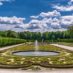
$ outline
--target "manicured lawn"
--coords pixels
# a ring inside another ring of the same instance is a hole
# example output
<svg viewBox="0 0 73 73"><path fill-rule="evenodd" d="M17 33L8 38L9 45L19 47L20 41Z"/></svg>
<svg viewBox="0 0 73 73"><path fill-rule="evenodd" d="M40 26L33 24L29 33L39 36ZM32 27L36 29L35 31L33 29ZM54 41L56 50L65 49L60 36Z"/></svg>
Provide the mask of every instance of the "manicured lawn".
<svg viewBox="0 0 73 73"><path fill-rule="evenodd" d="M21 56L13 55L12 52L21 51L34 51L35 50L34 47L36 47L32 44L26 44L19 46L5 50L1 51L0 54L0 67L7 68L27 68L33 65L39 65L45 67L49 67L60 68L69 67L73 67L73 52L68 50L66 50L62 48L57 47L47 44L39 44L39 50L42 51L53 51L58 52L60 53L56 56L44 56L46 57L40 56Z"/></svg>

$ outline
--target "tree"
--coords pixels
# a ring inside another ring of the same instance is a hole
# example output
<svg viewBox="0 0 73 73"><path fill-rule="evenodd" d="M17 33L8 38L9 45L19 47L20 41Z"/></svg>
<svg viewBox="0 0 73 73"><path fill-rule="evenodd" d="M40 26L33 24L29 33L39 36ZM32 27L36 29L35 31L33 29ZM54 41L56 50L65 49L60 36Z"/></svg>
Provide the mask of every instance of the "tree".
<svg viewBox="0 0 73 73"><path fill-rule="evenodd" d="M7 33L7 37L19 38L18 37L18 33L14 32L15 31L8 30Z"/></svg>
<svg viewBox="0 0 73 73"><path fill-rule="evenodd" d="M71 38L73 38L73 25L68 27L70 28L68 30Z"/></svg>

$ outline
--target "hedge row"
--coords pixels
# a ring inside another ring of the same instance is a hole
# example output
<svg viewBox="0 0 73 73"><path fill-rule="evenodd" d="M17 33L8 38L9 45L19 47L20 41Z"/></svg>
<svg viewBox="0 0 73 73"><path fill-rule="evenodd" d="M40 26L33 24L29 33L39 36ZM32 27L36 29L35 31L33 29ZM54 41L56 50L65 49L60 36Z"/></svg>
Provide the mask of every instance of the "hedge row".
<svg viewBox="0 0 73 73"><path fill-rule="evenodd" d="M23 43L26 41L22 39L12 38L4 38L0 37L0 47L12 45Z"/></svg>

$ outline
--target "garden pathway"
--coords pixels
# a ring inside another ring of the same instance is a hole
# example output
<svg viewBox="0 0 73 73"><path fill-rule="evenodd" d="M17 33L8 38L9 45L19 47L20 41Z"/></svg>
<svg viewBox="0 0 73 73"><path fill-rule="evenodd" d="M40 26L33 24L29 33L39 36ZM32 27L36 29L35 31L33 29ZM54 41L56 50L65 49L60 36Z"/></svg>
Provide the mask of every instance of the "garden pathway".
<svg viewBox="0 0 73 73"><path fill-rule="evenodd" d="M13 70L9 69L0 69L0 73L73 73L73 68L69 69L55 69L51 70L53 69L39 71L31 71L29 70L30 71L23 70L11 69Z"/></svg>
<svg viewBox="0 0 73 73"><path fill-rule="evenodd" d="M20 44L9 46L4 47L0 48L0 51L3 50L15 47L21 45L25 44L23 43L21 44Z"/></svg>
<svg viewBox="0 0 73 73"><path fill-rule="evenodd" d="M73 51L73 47L63 45L55 44L50 44L61 48L62 48Z"/></svg>

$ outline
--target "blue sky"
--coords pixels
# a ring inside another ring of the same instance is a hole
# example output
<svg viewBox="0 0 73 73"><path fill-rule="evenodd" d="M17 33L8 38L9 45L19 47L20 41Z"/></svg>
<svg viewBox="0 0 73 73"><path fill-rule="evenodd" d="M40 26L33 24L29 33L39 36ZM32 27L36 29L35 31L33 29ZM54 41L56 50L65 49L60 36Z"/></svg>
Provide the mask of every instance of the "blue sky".
<svg viewBox="0 0 73 73"><path fill-rule="evenodd" d="M57 30L61 29L62 30L67 28L66 26L72 25L73 21L72 22L73 18L73 0L0 0L0 26L4 27L2 28L0 28L0 30L5 30L5 28L7 28L6 30L12 30L12 29L16 31L32 30L39 31L39 30L42 31L42 30L45 31L49 31L50 29L54 30L55 28L55 30L59 29ZM48 22L51 21L51 23ZM5 26L8 25L8 27ZM44 29L46 30L43 30Z"/></svg>
<svg viewBox="0 0 73 73"><path fill-rule="evenodd" d="M12 1L8 3L9 2L3 2L5 3L1 6L0 7L0 16L12 16L23 17L28 18L33 15L37 15L41 13L42 12L46 12L54 10L52 7L52 5L58 4L59 3L65 5L66 4L68 0L15 0L13 1Z"/></svg>

